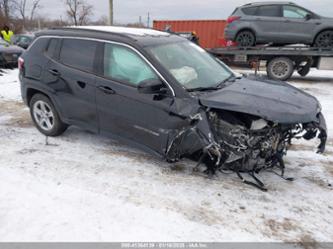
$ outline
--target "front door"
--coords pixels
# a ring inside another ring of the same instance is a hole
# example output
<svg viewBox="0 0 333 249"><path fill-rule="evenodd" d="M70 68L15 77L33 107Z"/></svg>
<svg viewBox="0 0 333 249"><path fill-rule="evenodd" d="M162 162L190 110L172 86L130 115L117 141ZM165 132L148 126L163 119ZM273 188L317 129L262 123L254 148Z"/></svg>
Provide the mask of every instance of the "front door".
<svg viewBox="0 0 333 249"><path fill-rule="evenodd" d="M307 15L311 16L311 13L299 7L290 5L283 5L283 22L281 22L281 31L284 35L284 40L289 43L308 43L312 41L313 35L313 31L315 30L318 20L310 18L311 19L307 19Z"/></svg>
<svg viewBox="0 0 333 249"><path fill-rule="evenodd" d="M143 145L147 148L160 154L164 154L169 132L168 124L170 105L172 104L173 98L170 92L162 96L151 94L143 94L139 93L137 87L140 82L149 79L159 79L158 75L137 52L128 47L121 45L109 43L105 43L104 52L103 70L101 77L97 77L96 84L97 89L96 98L100 128L102 132L106 132L133 142L138 145Z"/></svg>

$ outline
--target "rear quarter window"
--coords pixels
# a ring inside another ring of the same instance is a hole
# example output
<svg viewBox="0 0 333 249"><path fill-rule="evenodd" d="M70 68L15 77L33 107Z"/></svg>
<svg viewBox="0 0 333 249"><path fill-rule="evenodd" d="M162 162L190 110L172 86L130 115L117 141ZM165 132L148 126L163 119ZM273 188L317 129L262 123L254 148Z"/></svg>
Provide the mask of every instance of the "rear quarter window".
<svg viewBox="0 0 333 249"><path fill-rule="evenodd" d="M45 37L46 38L42 37L41 38L37 38L28 49L28 53L33 53L31 54L39 53L43 53L46 49L48 45L49 39Z"/></svg>
<svg viewBox="0 0 333 249"><path fill-rule="evenodd" d="M248 8L243 8L242 11L245 15L249 15L254 16L257 14L258 8L259 7L246 7Z"/></svg>
<svg viewBox="0 0 333 249"><path fill-rule="evenodd" d="M48 46L45 52L46 55L51 58L55 58L56 56L56 52L58 45L60 41L60 40L56 38L51 38L53 39L50 39Z"/></svg>
<svg viewBox="0 0 333 249"><path fill-rule="evenodd" d="M64 64L75 68L81 70L89 72L94 72L94 66L96 51L97 53L98 42L86 40L74 39L64 39L62 43L60 54L60 61Z"/></svg>

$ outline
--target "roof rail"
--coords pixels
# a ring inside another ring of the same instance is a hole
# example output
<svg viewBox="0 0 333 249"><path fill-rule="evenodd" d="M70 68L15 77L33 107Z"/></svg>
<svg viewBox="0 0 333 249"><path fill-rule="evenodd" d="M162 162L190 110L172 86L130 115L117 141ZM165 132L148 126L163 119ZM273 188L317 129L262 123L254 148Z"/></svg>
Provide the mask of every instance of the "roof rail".
<svg viewBox="0 0 333 249"><path fill-rule="evenodd" d="M271 2L265 1L261 2L253 2L242 5L244 6L259 5L263 4L267 5L266 4L270 5L268 4L286 4L297 5L293 2L283 1L273 1Z"/></svg>

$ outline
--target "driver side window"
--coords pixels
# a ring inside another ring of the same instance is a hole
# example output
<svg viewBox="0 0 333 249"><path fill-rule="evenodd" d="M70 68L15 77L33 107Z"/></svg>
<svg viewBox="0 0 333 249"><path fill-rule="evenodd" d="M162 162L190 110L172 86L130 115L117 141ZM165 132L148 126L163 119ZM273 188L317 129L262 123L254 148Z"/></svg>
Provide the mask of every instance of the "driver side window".
<svg viewBox="0 0 333 249"><path fill-rule="evenodd" d="M114 44L106 43L104 51L104 76L113 80L136 86L141 82L150 79L158 79L158 77L149 65L136 53L130 49L124 46Z"/></svg>
<svg viewBox="0 0 333 249"><path fill-rule="evenodd" d="M283 16L286 18L291 18L304 19L308 13L308 12L300 8L293 6L284 6L283 9Z"/></svg>

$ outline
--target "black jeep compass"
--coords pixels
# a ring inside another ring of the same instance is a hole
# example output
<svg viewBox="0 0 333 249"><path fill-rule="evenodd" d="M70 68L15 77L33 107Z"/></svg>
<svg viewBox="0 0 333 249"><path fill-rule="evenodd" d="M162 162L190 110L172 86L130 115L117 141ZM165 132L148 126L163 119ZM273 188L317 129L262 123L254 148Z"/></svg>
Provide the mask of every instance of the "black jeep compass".
<svg viewBox="0 0 333 249"><path fill-rule="evenodd" d="M317 152L324 152L327 137L325 120L321 112L321 106L315 98L286 83L237 76L225 65L198 46L179 36L154 30L113 27L81 27L53 29L39 33L34 42L19 60L20 76L22 96L25 102L30 108L32 118L38 130L47 136L57 136L63 133L69 125L74 125L93 132L107 134L142 148L161 157L170 162L174 162L184 157L189 157L205 165L204 173L213 174L218 170L232 170L242 178L241 174L248 173L253 177L255 185L263 189L263 184L254 176L262 170L277 167L283 172L284 167L283 158L293 138L300 136L308 140L318 137L321 142Z"/></svg>

